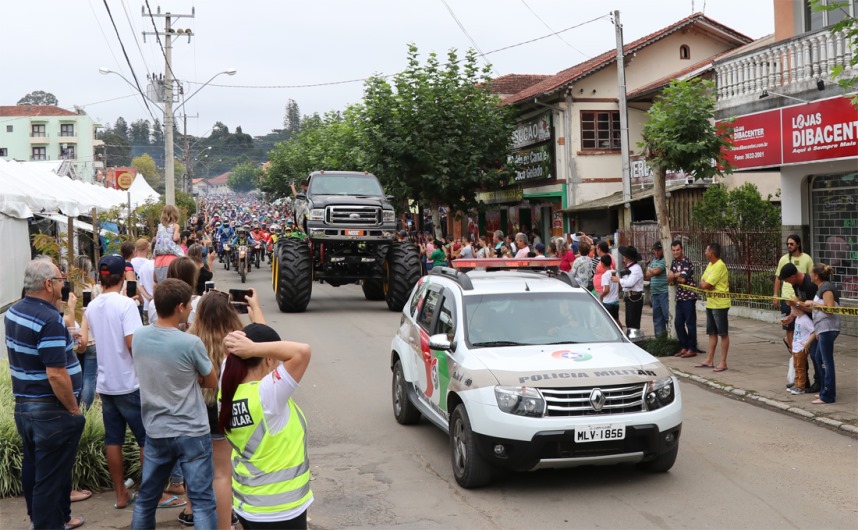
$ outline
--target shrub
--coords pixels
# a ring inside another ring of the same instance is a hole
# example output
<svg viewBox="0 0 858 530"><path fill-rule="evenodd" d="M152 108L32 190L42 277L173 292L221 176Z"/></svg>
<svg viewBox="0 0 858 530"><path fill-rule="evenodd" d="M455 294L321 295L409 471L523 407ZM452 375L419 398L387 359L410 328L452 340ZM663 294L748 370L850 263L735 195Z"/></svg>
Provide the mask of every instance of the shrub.
<svg viewBox="0 0 858 530"><path fill-rule="evenodd" d="M11 388L11 380L8 363L0 363L0 499L23 494L21 479L22 465L22 441L17 431L14 418L14 399ZM100 401L96 400L92 407L86 411L86 425L82 434L73 470L73 488L98 491L113 488L107 466L104 444L104 431ZM139 451L131 433L127 433L123 451L126 476L134 478L135 482L140 483Z"/></svg>
<svg viewBox="0 0 858 530"><path fill-rule="evenodd" d="M666 335L645 339L637 343L637 345L655 357L661 357L672 356L682 347L678 340L671 338Z"/></svg>

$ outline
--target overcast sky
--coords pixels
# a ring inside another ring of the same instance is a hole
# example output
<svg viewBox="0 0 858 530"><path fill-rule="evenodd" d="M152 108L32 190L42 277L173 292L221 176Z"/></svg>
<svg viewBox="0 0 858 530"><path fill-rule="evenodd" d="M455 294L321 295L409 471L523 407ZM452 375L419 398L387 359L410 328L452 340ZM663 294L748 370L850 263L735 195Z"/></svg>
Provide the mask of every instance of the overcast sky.
<svg viewBox="0 0 858 530"><path fill-rule="evenodd" d="M396 0L164 0L148 0L152 10L185 14L196 8L196 17L174 21L173 28L192 28L195 37L175 39L172 69L181 80L204 82L218 72L235 67L237 75L219 77L187 103L189 118L189 133L206 136L216 120L224 121L232 131L238 125L254 136L282 126L285 102L290 98L297 101L303 114L341 109L362 98L362 82L310 87L299 86L366 78L375 73L391 74L405 67L406 44L413 41L423 54L434 51L444 56L449 48L467 49L475 44L485 53L577 25L583 25L554 37L487 55L497 75L520 73L552 74L615 47L614 29L608 17L585 23L619 8L626 43L659 29L704 8L707 16L755 39L773 32L773 1L800 1L796 0L445 0ZM99 67L107 67L132 78L103 0L4 1L0 29L0 45L3 55L0 105L13 105L28 92L39 90L55 93L61 107L83 106L98 123L111 123L120 115L129 122L149 116L141 97L118 76L98 74ZM152 20L140 15L145 3L137 0L107 0L136 76L145 87L147 73L164 73L164 57L153 36L147 36L144 44L141 31L153 31ZM186 95L200 87L186 84ZM163 18L154 18L159 29L163 30ZM244 88L287 85L292 88ZM470 37L460 28L447 5ZM219 87L215 84L237 85L241 87Z"/></svg>

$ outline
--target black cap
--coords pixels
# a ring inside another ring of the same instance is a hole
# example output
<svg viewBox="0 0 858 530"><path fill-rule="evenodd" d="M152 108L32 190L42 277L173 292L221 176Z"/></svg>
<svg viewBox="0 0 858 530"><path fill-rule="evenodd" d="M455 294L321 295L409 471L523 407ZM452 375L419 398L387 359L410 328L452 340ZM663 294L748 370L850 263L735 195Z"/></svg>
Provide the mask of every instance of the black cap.
<svg viewBox="0 0 858 530"><path fill-rule="evenodd" d="M798 273L798 271L795 265L791 263L787 263L782 267L779 276L780 281L784 281L788 278Z"/></svg>
<svg viewBox="0 0 858 530"><path fill-rule="evenodd" d="M660 241L656 241L652 246L653 251L654 250L657 249L662 250L663 248L663 246L661 242Z"/></svg>
<svg viewBox="0 0 858 530"><path fill-rule="evenodd" d="M264 324L252 323L245 327L243 330L248 338L254 342L260 343L263 342L279 342L281 339L277 332L272 328Z"/></svg>

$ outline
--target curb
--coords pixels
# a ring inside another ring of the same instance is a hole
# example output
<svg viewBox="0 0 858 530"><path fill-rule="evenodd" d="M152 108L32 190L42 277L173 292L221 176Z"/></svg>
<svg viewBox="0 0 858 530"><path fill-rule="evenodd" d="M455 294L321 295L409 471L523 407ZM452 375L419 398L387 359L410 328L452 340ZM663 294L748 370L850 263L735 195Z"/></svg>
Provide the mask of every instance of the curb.
<svg viewBox="0 0 858 530"><path fill-rule="evenodd" d="M854 438L858 438L858 426L829 418L784 402L771 399L757 394L753 391L721 384L698 375L688 373L671 367L672 372L679 377L697 383L706 388L726 394L732 397L742 398L750 403L756 404L784 412L802 419L809 420L822 426L832 429L841 434Z"/></svg>

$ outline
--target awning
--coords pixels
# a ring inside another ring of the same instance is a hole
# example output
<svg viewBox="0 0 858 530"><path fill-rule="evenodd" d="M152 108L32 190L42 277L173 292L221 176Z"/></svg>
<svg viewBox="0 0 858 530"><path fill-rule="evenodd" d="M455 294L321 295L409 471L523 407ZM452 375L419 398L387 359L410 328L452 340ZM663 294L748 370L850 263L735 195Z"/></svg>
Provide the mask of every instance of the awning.
<svg viewBox="0 0 858 530"><path fill-rule="evenodd" d="M571 213L585 211L602 210L623 205L626 201L624 200L622 190L607 196L581 204L568 207L562 210L565 213ZM654 196L654 185L647 185L642 189L638 186L633 186L630 202L635 202L641 200L648 199ZM666 192L672 192L688 188L696 188L705 187L708 185L701 183L688 185L684 183L666 187Z"/></svg>
<svg viewBox="0 0 858 530"><path fill-rule="evenodd" d="M64 225L67 225L68 221L68 217L57 213L44 215L36 214L40 217L43 217ZM77 219L73 219L73 228L77 230L81 230L92 233L94 229L92 224L81 221ZM103 236L106 236L113 233L102 228L99 233Z"/></svg>

